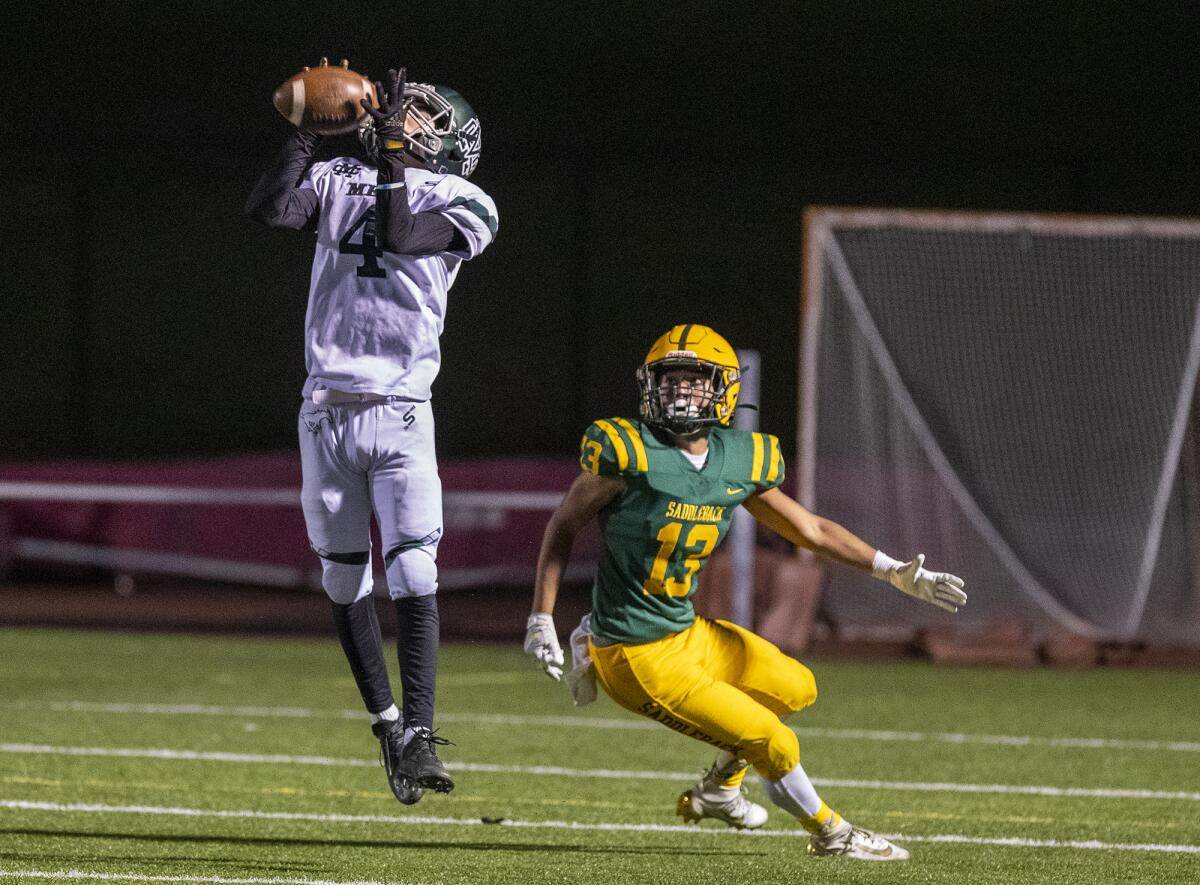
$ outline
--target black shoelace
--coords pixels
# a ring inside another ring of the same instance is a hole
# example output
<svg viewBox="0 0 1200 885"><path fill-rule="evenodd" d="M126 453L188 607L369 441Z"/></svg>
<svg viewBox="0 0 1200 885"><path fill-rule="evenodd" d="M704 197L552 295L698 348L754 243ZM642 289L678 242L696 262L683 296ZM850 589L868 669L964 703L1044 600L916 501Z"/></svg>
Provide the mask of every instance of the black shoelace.
<svg viewBox="0 0 1200 885"><path fill-rule="evenodd" d="M413 741L419 739L430 745L437 746L453 746L457 744L438 735L436 730L429 730L421 728L416 730L413 737Z"/></svg>

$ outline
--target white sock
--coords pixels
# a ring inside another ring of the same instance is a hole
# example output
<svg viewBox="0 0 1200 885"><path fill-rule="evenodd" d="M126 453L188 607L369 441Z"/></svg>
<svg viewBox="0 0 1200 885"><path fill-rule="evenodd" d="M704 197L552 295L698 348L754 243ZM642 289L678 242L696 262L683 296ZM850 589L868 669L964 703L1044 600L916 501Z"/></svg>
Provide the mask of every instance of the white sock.
<svg viewBox="0 0 1200 885"><path fill-rule="evenodd" d="M722 749L718 753L711 770L712 778L706 775L701 784L701 796L705 799L722 802L735 798L741 791L737 788L726 789L721 786L721 781L728 777L730 771L738 757Z"/></svg>
<svg viewBox="0 0 1200 885"><path fill-rule="evenodd" d="M805 819L813 819L821 811L823 804L811 781L799 763L795 768L779 780L773 781L764 780L763 784L772 802L795 817Z"/></svg>
<svg viewBox="0 0 1200 885"><path fill-rule="evenodd" d="M729 769L738 757L726 750L719 750L714 762L714 766L718 772L724 773L728 769Z"/></svg>
<svg viewBox="0 0 1200 885"><path fill-rule="evenodd" d="M378 713L370 713L371 724L373 725L381 721L398 721L400 718L400 713L396 705L392 704L390 707Z"/></svg>

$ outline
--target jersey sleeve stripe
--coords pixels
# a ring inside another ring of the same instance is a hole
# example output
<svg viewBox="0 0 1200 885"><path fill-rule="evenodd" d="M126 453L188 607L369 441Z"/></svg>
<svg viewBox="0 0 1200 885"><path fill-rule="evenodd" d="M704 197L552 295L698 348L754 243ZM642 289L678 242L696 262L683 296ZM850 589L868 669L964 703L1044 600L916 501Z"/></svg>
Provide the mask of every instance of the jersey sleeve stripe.
<svg viewBox="0 0 1200 885"><path fill-rule="evenodd" d="M753 445L753 457L751 477L752 481L757 482L762 481L762 473L764 458L764 445L762 435L758 433L752 433Z"/></svg>
<svg viewBox="0 0 1200 885"><path fill-rule="evenodd" d="M634 449L636 470L643 473L648 471L648 460L644 445L637 430L629 420L618 417L613 419L626 433Z"/></svg>
<svg viewBox="0 0 1200 885"><path fill-rule="evenodd" d="M767 477L767 481L774 482L779 474L781 455L777 437L773 436L769 436L771 449L770 458L770 468Z"/></svg>
<svg viewBox="0 0 1200 885"><path fill-rule="evenodd" d="M476 200L465 198L458 198L449 203L448 208L462 206L480 219L494 237L498 231L498 219L483 204Z"/></svg>
<svg viewBox="0 0 1200 885"><path fill-rule="evenodd" d="M619 471L624 471L628 468L629 458L627 449L624 442L615 427L608 420L597 420L595 423L608 437L612 444L618 460L618 467Z"/></svg>

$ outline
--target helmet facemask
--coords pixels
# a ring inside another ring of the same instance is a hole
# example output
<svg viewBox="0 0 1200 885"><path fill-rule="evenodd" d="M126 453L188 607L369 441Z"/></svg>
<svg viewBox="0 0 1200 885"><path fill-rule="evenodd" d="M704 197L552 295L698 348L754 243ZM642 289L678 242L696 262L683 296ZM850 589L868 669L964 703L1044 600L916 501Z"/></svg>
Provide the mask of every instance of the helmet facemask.
<svg viewBox="0 0 1200 885"><path fill-rule="evenodd" d="M414 83L405 87L405 105L407 113L405 124L409 151L424 163L431 163L443 148L445 139L455 134L454 108L448 100L442 96L432 86Z"/></svg>
<svg viewBox="0 0 1200 885"><path fill-rule="evenodd" d="M681 354L640 366L636 373L641 395L640 412L645 423L685 436L697 434L709 426L727 424L730 416L721 414L730 387L741 379L737 369Z"/></svg>
<svg viewBox="0 0 1200 885"><path fill-rule="evenodd" d="M444 87L418 83L406 83L403 102L404 124L407 152L429 170L438 173L451 172L467 178L474 170L479 160L480 130L478 119L457 93ZM379 146L373 119L367 114L359 130L360 141L371 162L377 162ZM465 116L443 92L456 97L466 111Z"/></svg>

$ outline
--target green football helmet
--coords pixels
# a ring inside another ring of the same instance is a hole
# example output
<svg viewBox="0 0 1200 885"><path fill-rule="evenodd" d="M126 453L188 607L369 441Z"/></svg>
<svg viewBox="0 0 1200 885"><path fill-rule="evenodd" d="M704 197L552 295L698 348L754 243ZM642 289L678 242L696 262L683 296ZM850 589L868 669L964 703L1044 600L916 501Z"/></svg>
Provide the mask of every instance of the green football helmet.
<svg viewBox="0 0 1200 885"><path fill-rule="evenodd" d="M409 82L404 88L405 127L408 152L432 172L453 174L466 178L474 172L479 162L481 146L481 126L478 116L458 92L445 86ZM369 158L375 160L379 147L373 119L367 114L359 131L360 139Z"/></svg>

